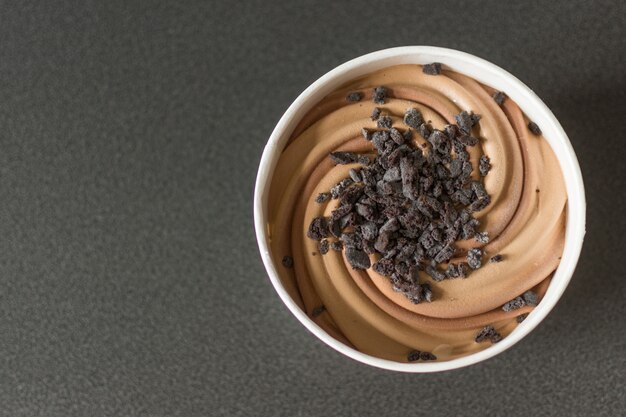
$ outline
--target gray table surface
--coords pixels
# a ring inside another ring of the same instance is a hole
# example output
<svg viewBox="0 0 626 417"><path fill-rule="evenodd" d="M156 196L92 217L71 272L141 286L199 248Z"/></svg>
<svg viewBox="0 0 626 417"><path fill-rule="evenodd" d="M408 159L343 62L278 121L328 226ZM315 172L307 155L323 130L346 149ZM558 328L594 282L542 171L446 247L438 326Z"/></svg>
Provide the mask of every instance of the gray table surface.
<svg viewBox="0 0 626 417"><path fill-rule="evenodd" d="M626 9L623 1L481 2L471 6L441 0L423 2L293 1L207 2L0 2L0 416L442 416L503 415L616 416L625 414L625 209ZM558 306L528 338L498 357L467 369L433 375L400 374L371 368L340 356L308 333L280 302L265 273L254 238L252 214L253 185L262 149L275 123L293 99L316 78L346 60L382 48L410 44L454 47L485 58L516 74L546 101L567 131L580 160L588 194L587 239L576 274Z"/></svg>

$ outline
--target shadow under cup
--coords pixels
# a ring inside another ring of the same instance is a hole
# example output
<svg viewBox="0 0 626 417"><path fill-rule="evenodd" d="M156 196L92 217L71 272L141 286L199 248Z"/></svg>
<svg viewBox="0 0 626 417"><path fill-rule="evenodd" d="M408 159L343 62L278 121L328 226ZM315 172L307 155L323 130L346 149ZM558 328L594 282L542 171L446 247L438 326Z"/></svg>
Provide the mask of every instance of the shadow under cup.
<svg viewBox="0 0 626 417"><path fill-rule="evenodd" d="M408 46L377 51L354 59L332 70L313 83L295 100L282 117L272 133L264 150L257 176L254 198L254 217L257 240L262 258L271 281L280 297L289 309L305 327L328 345L352 359L381 368L405 372L435 372L459 368L480 362L501 353L519 341L537 326L555 306L571 279L579 257L585 233L585 213L586 207L583 180L575 153L567 136L553 114L533 91L512 75L495 65L472 55L451 49L423 46ZM560 263L542 300L527 318L500 342L480 351L453 360L434 362L402 363L379 358L358 351L333 338L308 317L288 293L277 272L278 265L274 263L269 248L267 203L273 173L280 155L297 123L317 103L340 86L351 80L383 68L403 64L428 64L436 61L450 69L468 76L499 91L504 91L528 117L540 126L546 140L552 148L559 162L563 175L568 199L564 249Z"/></svg>

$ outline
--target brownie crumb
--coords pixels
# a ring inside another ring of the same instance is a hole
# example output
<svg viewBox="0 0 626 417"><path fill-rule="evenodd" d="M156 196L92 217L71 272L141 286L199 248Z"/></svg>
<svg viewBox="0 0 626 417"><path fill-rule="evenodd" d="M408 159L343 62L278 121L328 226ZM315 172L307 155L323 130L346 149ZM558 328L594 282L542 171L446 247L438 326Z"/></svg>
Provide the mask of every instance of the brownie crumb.
<svg viewBox="0 0 626 417"><path fill-rule="evenodd" d="M538 298L536 293L530 290L524 293L522 297L526 304L532 306L536 306L538 303Z"/></svg>
<svg viewBox="0 0 626 417"><path fill-rule="evenodd" d="M490 162L490 158L486 155L482 155L479 160L479 171L480 175L484 177L485 176L487 175L491 168Z"/></svg>
<svg viewBox="0 0 626 417"><path fill-rule="evenodd" d="M542 135L542 131L541 130L537 124L531 121L531 122L528 123L528 127L531 132L535 135L538 136Z"/></svg>
<svg viewBox="0 0 626 417"><path fill-rule="evenodd" d="M520 315L516 318L517 323L521 323L522 322L528 317L529 313L525 313Z"/></svg>
<svg viewBox="0 0 626 417"><path fill-rule="evenodd" d="M355 247L348 246L345 251L346 257L353 269L368 269L371 265L369 257L364 251L359 249Z"/></svg>
<svg viewBox="0 0 626 417"><path fill-rule="evenodd" d="M516 297L516 298L510 301L509 301L502 306L502 310L506 312L518 309L522 307L526 304L523 298L521 297Z"/></svg>
<svg viewBox="0 0 626 417"><path fill-rule="evenodd" d="M499 342L503 337L497 332L493 326L489 325L481 329L475 338L475 342L479 343L486 340L490 340L493 344Z"/></svg>
<svg viewBox="0 0 626 417"><path fill-rule="evenodd" d="M319 244L319 250L320 254L325 255L327 252L328 254L330 244L329 243L327 239L322 239Z"/></svg>
<svg viewBox="0 0 626 417"><path fill-rule="evenodd" d="M377 126L380 128L384 128L388 129L392 127L392 120L390 116L382 116L378 118L377 122Z"/></svg>
<svg viewBox="0 0 626 417"><path fill-rule="evenodd" d="M284 256L282 259L282 263L285 268L293 268L293 258L290 256Z"/></svg>
<svg viewBox="0 0 626 417"><path fill-rule="evenodd" d="M351 152L333 152L328 155L334 163L342 165L353 163L358 161L358 154Z"/></svg>
<svg viewBox="0 0 626 417"><path fill-rule="evenodd" d="M420 360L423 361L432 361L437 359L437 357L433 354L429 352L424 352L417 350L412 350L407 356L407 361L410 362L415 362Z"/></svg>
<svg viewBox="0 0 626 417"><path fill-rule="evenodd" d="M331 194L327 192L321 192L323 193L319 193L315 199L315 202L319 204L325 203L331 199Z"/></svg>
<svg viewBox="0 0 626 417"><path fill-rule="evenodd" d="M432 63L424 65L422 70L424 74L431 75L440 75L442 70L442 68L441 63L435 62Z"/></svg>
<svg viewBox="0 0 626 417"><path fill-rule="evenodd" d="M414 108L410 108L406 110L404 117L404 123L408 126L415 129L419 129L423 122L423 118L421 114L418 109Z"/></svg>
<svg viewBox="0 0 626 417"><path fill-rule="evenodd" d="M437 357L433 354L429 352L421 352L420 355L420 360L425 361L432 361L437 359Z"/></svg>
<svg viewBox="0 0 626 417"><path fill-rule="evenodd" d="M383 87L384 86L380 86L375 88L374 87L373 96L373 101L377 104L384 104L387 97L388 92L387 88Z"/></svg>
<svg viewBox="0 0 626 417"><path fill-rule="evenodd" d="M314 240L321 240L321 239L329 236L329 230L326 217L315 217L312 221L307 232L307 237Z"/></svg>
<svg viewBox="0 0 626 417"><path fill-rule="evenodd" d="M477 232L474 237L477 242L485 244L489 242L489 237L487 232Z"/></svg>
<svg viewBox="0 0 626 417"><path fill-rule="evenodd" d="M467 262L471 269L477 269L481 267L482 263L481 259L482 255L482 250L481 250L477 248L473 248L468 251L467 256Z"/></svg>
<svg viewBox="0 0 626 417"><path fill-rule="evenodd" d="M371 120L374 121L375 121L380 117L381 113L381 109L377 107L375 107L372 112L371 116Z"/></svg>
<svg viewBox="0 0 626 417"><path fill-rule="evenodd" d="M360 101L363 97L363 94L360 92L352 92L347 95L346 100L349 102L356 102Z"/></svg>
<svg viewBox="0 0 626 417"><path fill-rule="evenodd" d="M330 248L335 251L341 251L343 248L343 244L340 240L336 240L330 244Z"/></svg>
<svg viewBox="0 0 626 417"><path fill-rule="evenodd" d="M506 94L500 91L494 93L493 96L494 101L499 105L502 105L504 101L506 98Z"/></svg>
<svg viewBox="0 0 626 417"><path fill-rule="evenodd" d="M315 318L316 317L320 316L325 310L326 312L326 307L323 305L321 305L314 308L311 315Z"/></svg>
<svg viewBox="0 0 626 417"><path fill-rule="evenodd" d="M503 260L503 256L500 254L496 254L490 258L490 262L495 263L501 262Z"/></svg>

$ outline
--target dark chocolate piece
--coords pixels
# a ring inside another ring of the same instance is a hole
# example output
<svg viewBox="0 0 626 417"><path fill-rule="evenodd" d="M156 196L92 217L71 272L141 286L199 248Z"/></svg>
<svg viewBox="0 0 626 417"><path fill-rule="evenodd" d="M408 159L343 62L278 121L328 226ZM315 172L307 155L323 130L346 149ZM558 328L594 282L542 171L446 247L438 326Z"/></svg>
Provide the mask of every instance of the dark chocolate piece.
<svg viewBox="0 0 626 417"><path fill-rule="evenodd" d="M390 116L382 116L378 118L377 123L378 128L384 128L388 129L392 127L392 120Z"/></svg>
<svg viewBox="0 0 626 417"><path fill-rule="evenodd" d="M528 127L531 132L535 135L538 136L542 135L542 131L541 130L537 124L531 121L528 123Z"/></svg>
<svg viewBox="0 0 626 417"><path fill-rule="evenodd" d="M379 118L381 113L381 109L377 107L375 107L372 112L371 116L371 120L374 121L375 121Z"/></svg>
<svg viewBox="0 0 626 417"><path fill-rule="evenodd" d="M368 269L371 265L369 257L363 250L358 249L355 247L347 246L345 253L348 260L353 269Z"/></svg>
<svg viewBox="0 0 626 417"><path fill-rule="evenodd" d="M313 318L320 316L326 309L324 305L321 305L314 308L311 314Z"/></svg>
<svg viewBox="0 0 626 417"><path fill-rule="evenodd" d="M381 86L374 88L373 97L372 95L373 101L377 104L384 104L387 97L388 92L387 88L383 87L384 86Z"/></svg>
<svg viewBox="0 0 626 417"><path fill-rule="evenodd" d="M490 162L490 158L486 155L482 155L479 160L479 172L482 177L486 176L491 168Z"/></svg>
<svg viewBox="0 0 626 417"><path fill-rule="evenodd" d="M406 110L404 117L404 123L408 126L412 128L417 129L423 124L423 119L421 114L418 109L414 108L410 108Z"/></svg>
<svg viewBox="0 0 626 417"><path fill-rule="evenodd" d="M516 297L516 298L510 301L509 301L503 305L502 310L506 312L518 309L522 307L526 304L523 298L521 297Z"/></svg>
<svg viewBox="0 0 626 417"><path fill-rule="evenodd" d="M503 260L503 256L500 254L496 254L490 258L490 262L495 263L501 262Z"/></svg>
<svg viewBox="0 0 626 417"><path fill-rule="evenodd" d="M360 92L352 92L347 95L346 100L349 102L356 102L360 101L363 97L363 94Z"/></svg>
<svg viewBox="0 0 626 417"><path fill-rule="evenodd" d="M290 256L284 256L282 259L282 263L284 267L288 268L292 268L293 266L293 258Z"/></svg>
<svg viewBox="0 0 626 417"><path fill-rule="evenodd" d="M536 306L538 303L538 298L536 293L530 290L524 293L522 297L526 304L532 306Z"/></svg>
<svg viewBox="0 0 626 417"><path fill-rule="evenodd" d="M321 239L329 236L330 234L326 218L324 217L316 217L311 222L307 233L307 237L314 240L321 240Z"/></svg>
<svg viewBox="0 0 626 417"><path fill-rule="evenodd" d="M410 362L414 362L419 360L421 352L416 350L409 352L409 354L407 356L407 361Z"/></svg>
<svg viewBox="0 0 626 417"><path fill-rule="evenodd" d="M517 323L521 323L522 322L528 317L529 313L525 313L520 315L516 318Z"/></svg>
<svg viewBox="0 0 626 417"><path fill-rule="evenodd" d="M496 343L500 341L502 337L495 329L493 326L489 325L481 329L474 340L478 343L489 339L492 343Z"/></svg>
<svg viewBox="0 0 626 417"><path fill-rule="evenodd" d="M329 201L331 198L331 194L327 192L321 192L323 193L319 193L317 197L315 198L315 202L320 204Z"/></svg>
<svg viewBox="0 0 626 417"><path fill-rule="evenodd" d="M334 250L335 251L341 251L343 248L343 244L341 240L336 240L330 244L330 248Z"/></svg>
<svg viewBox="0 0 626 417"><path fill-rule="evenodd" d="M423 73L427 74L428 75L440 75L442 70L442 68L441 64L437 62L435 62L428 64L424 65L422 69Z"/></svg>
<svg viewBox="0 0 626 417"><path fill-rule="evenodd" d="M479 232L475 234L475 240L481 243L485 244L489 242L489 237L487 232Z"/></svg>
<svg viewBox="0 0 626 417"><path fill-rule="evenodd" d="M329 243L327 239L322 239L319 244L319 250L320 254L325 255L327 252L328 254L330 244Z"/></svg>
<svg viewBox="0 0 626 417"><path fill-rule="evenodd" d="M494 101L499 105L502 105L504 101L506 98L506 94L500 91L494 93L493 96Z"/></svg>
<svg viewBox="0 0 626 417"><path fill-rule="evenodd" d="M477 269L481 267L482 263L481 256L482 258L482 250L481 250L477 248L473 248L468 251L467 256L467 262L470 268L475 269Z"/></svg>
<svg viewBox="0 0 626 417"><path fill-rule="evenodd" d="M350 152L333 152L329 154L329 155L332 161L338 164L344 165L356 162L358 160L358 156L356 153Z"/></svg>

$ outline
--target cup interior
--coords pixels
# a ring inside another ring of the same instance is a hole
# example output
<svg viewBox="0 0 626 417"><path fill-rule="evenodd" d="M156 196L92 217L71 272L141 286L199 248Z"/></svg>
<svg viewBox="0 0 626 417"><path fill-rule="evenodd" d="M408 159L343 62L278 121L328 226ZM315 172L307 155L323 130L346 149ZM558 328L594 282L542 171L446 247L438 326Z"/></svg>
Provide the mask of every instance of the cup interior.
<svg viewBox="0 0 626 417"><path fill-rule="evenodd" d="M321 77L300 94L283 115L272 133L264 150L257 176L254 197L254 217L257 240L263 261L271 281L283 302L304 326L329 346L349 357L366 364L390 370L419 373L444 371L459 368L480 362L501 353L515 344L536 327L550 312L562 295L572 276L581 251L585 232L585 216L586 206L583 180L577 159L568 137L551 111L532 90L511 74L496 65L470 54L450 49L425 46L409 46L382 50L356 58L337 67ZM382 359L365 354L345 345L328 334L308 317L286 291L280 279L270 253L267 231L267 202L273 171L291 133L301 118L318 102L338 87L352 79L386 67L403 64L426 64L438 61L448 68L471 77L482 83L504 92L515 101L526 115L540 125L546 139L556 155L563 173L568 199L564 250L561 261L542 301L516 329L500 342L478 352L459 358L441 362L403 363Z"/></svg>

